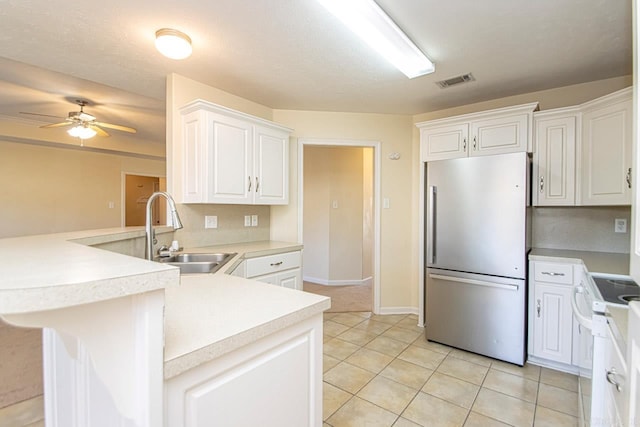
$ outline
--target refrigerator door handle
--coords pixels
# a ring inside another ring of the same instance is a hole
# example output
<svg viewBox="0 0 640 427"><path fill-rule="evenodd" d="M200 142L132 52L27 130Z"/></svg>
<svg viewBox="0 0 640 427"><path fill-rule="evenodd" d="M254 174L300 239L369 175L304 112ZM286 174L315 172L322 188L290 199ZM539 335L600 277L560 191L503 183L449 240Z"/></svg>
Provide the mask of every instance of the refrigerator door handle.
<svg viewBox="0 0 640 427"><path fill-rule="evenodd" d="M436 279L469 284L497 288L514 291L518 290L520 286L513 284L503 284L471 279L461 278L452 276L448 276L436 274L430 274L429 277L433 279Z"/></svg>
<svg viewBox="0 0 640 427"><path fill-rule="evenodd" d="M428 222L427 223L427 232L428 236L427 241L427 254L431 265L435 264L436 260L436 202L437 186L430 186L429 189Z"/></svg>

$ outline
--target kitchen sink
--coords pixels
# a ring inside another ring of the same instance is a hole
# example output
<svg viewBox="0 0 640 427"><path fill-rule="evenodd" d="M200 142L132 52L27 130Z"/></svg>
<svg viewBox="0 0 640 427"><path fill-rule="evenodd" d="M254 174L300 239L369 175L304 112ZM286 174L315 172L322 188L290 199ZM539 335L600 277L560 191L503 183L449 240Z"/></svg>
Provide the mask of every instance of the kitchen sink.
<svg viewBox="0 0 640 427"><path fill-rule="evenodd" d="M217 271L236 255L236 253L181 253L164 257L156 257L154 261L179 267L181 274L209 274Z"/></svg>

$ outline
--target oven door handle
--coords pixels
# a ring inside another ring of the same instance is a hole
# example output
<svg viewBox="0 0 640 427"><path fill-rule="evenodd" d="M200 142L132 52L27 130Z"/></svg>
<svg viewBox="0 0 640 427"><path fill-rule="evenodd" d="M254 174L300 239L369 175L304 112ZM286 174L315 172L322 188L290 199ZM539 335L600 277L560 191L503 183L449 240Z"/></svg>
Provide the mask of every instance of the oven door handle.
<svg viewBox="0 0 640 427"><path fill-rule="evenodd" d="M571 298L572 311L577 321L584 327L592 331L592 318L585 315L581 313L577 303L578 294L583 292L584 288L581 286L574 286Z"/></svg>

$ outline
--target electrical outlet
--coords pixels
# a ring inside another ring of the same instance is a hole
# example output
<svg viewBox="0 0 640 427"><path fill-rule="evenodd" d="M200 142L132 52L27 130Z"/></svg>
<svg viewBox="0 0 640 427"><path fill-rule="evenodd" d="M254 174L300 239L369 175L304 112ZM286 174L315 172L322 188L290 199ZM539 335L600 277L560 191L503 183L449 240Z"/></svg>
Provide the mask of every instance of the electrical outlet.
<svg viewBox="0 0 640 427"><path fill-rule="evenodd" d="M251 218L251 226L253 227L257 227L258 225L258 215L252 215Z"/></svg>
<svg viewBox="0 0 640 427"><path fill-rule="evenodd" d="M332 208L334 209L338 209L338 200L333 200L332 203Z"/></svg>
<svg viewBox="0 0 640 427"><path fill-rule="evenodd" d="M205 216L205 228L209 228L209 229L213 228L214 229L218 227L218 221L217 216Z"/></svg>
<svg viewBox="0 0 640 427"><path fill-rule="evenodd" d="M249 215L245 215L244 218L244 226L246 227L250 227L251 225L251 216Z"/></svg>
<svg viewBox="0 0 640 427"><path fill-rule="evenodd" d="M614 229L615 233L626 233L627 231L627 220L625 219L616 218L614 222Z"/></svg>

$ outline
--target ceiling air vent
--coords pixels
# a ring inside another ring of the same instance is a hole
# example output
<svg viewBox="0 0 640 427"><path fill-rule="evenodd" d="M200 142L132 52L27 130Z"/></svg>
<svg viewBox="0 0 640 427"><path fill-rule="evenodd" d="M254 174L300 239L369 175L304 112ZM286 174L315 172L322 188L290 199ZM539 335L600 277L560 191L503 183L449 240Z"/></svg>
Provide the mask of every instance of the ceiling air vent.
<svg viewBox="0 0 640 427"><path fill-rule="evenodd" d="M454 77L444 80L436 82L437 85L444 89L452 86L468 82L474 81L475 79L471 73L466 74Z"/></svg>

